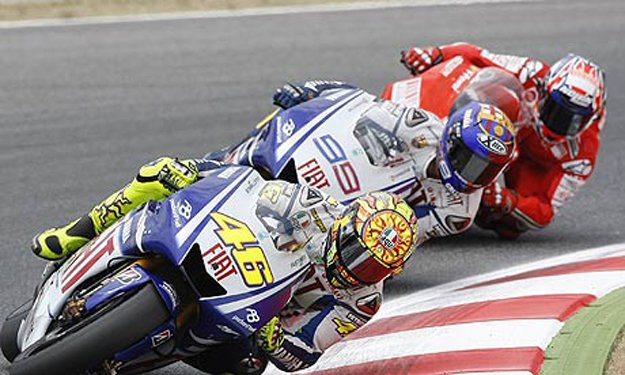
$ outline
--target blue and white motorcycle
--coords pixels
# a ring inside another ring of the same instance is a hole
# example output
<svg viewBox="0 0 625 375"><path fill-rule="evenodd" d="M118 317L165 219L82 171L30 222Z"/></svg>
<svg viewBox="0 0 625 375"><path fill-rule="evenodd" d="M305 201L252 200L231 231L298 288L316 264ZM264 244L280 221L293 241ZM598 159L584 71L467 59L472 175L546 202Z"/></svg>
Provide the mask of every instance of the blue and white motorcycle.
<svg viewBox="0 0 625 375"><path fill-rule="evenodd" d="M253 166L267 177L312 186L344 203L350 202L363 194L374 191L386 191L400 195L413 207L419 221L419 244L430 238L457 234L469 228L479 207L482 190L469 194L455 194L445 187L440 178L429 178L428 168L437 164L436 159L439 142L445 126L438 117L431 113L380 99L360 89L349 88L323 91L320 96L285 110L278 110L261 122L247 139L232 149L207 155L208 158L218 158L226 162Z"/></svg>
<svg viewBox="0 0 625 375"><path fill-rule="evenodd" d="M285 110L278 110L257 126L257 130L248 139L219 158L231 163L250 165L266 173L269 177L312 186L343 202L348 202L367 192L385 190L403 195L418 183L408 146L401 138L397 131L406 119L407 109L389 102L382 103L374 96L362 90L349 88L326 91L323 95ZM209 159L216 154L208 154Z"/></svg>
<svg viewBox="0 0 625 375"><path fill-rule="evenodd" d="M33 299L11 314L4 324L0 336L2 350L11 363L9 370L10 375L35 374L124 374L139 373L185 359L227 343L253 341L248 338L272 317L278 314L291 298L309 265L305 252L290 253L278 251L266 229L250 207L266 182L250 167L232 166L210 170L205 178L161 202L151 202L131 213L88 244L44 278ZM248 369L263 365L255 362L259 358L249 358Z"/></svg>

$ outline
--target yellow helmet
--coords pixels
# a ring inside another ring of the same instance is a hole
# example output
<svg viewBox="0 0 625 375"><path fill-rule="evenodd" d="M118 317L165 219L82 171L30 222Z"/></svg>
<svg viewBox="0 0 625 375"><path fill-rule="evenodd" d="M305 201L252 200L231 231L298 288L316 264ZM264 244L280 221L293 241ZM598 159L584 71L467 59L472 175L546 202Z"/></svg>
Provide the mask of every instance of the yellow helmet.
<svg viewBox="0 0 625 375"><path fill-rule="evenodd" d="M374 284L384 279L403 266L415 248L418 234L417 219L411 207L402 199L396 195L384 192L375 192L364 195L352 202L335 222L328 236L324 258L327 278L336 287L346 288Z"/></svg>

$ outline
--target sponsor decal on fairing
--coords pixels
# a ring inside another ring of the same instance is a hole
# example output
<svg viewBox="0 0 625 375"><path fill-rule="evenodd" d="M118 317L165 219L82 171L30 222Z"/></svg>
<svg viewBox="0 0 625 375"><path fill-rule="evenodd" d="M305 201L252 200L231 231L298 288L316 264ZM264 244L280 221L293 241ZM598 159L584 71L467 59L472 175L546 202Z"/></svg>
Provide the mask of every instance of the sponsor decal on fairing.
<svg viewBox="0 0 625 375"><path fill-rule="evenodd" d="M506 155L508 151L507 146L502 142L496 138L491 136L487 134L482 133L477 136L478 143L488 150L496 154L501 155Z"/></svg>

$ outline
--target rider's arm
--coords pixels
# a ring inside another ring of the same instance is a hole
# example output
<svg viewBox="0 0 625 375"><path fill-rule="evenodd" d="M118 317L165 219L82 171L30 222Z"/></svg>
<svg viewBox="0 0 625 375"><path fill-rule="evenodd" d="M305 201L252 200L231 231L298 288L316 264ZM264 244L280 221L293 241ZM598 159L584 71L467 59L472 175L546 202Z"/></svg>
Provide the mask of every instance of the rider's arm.
<svg viewBox="0 0 625 375"><path fill-rule="evenodd" d="M464 59L479 68L494 67L498 67L506 70L516 76L526 89L537 88L542 87L542 83L549 71L549 66L543 62L527 57L523 57L510 55L496 54L475 45L461 42L443 46L422 48L416 47L402 53L401 63L414 74L419 74L424 72L433 66L460 57Z"/></svg>
<svg viewBox="0 0 625 375"><path fill-rule="evenodd" d="M330 293L319 299L309 308L293 327L284 328L284 340L281 346L268 355L273 364L282 370L291 372L300 370L311 366L315 364L324 351L365 324L375 312L379 306L379 298L382 284L366 287L358 293L358 298L347 298L352 304L344 300L340 301ZM375 306L368 314L352 305L358 301L377 301Z"/></svg>
<svg viewBox="0 0 625 375"><path fill-rule="evenodd" d="M474 65L480 68L491 67L498 67L506 70L513 74L519 79L526 89L536 85L545 78L549 70L549 66L541 61L526 57L493 53L476 45L462 42L438 47L445 62L457 56L461 56L469 61Z"/></svg>
<svg viewBox="0 0 625 375"><path fill-rule="evenodd" d="M459 234L469 229L473 222L479 207L482 194L482 190L478 190L469 194L452 194L443 187L437 197L437 201L436 205L428 204L424 202L426 194L423 190L420 193L420 204L412 205L418 218L419 228L419 243L438 237L444 237Z"/></svg>

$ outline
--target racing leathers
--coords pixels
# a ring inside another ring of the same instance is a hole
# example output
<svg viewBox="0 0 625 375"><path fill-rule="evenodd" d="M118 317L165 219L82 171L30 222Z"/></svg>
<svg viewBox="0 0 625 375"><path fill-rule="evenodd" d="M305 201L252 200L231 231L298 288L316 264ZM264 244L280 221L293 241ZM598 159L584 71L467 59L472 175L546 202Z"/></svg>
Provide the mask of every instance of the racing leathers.
<svg viewBox="0 0 625 375"><path fill-rule="evenodd" d="M438 169L437 150L445 126L437 116L424 110L410 107L379 99L367 93L369 107L355 125L352 142L360 148L368 156L368 164L385 167L385 175L372 175L369 169L354 162L355 173L362 179L389 179L387 186L395 185L400 181L412 178L409 184L393 192L403 197L414 209L418 219L419 233L419 244L433 237L441 237L463 232L470 227L479 207L482 189L469 194L453 192L446 188L441 181ZM342 82L332 81L309 81L296 85L287 85L278 91L274 97L274 103L286 109L316 97L340 97L343 91L355 90L355 87ZM253 131L249 137L236 146L230 148L223 158L228 163L250 165L260 170L269 170L268 166L260 164L254 156L270 142L270 127L279 125L278 121L267 121L262 126ZM308 176L290 181L310 184L316 181L311 171L311 180ZM339 189L329 194L344 202L346 198ZM316 184L323 191L328 190L330 184ZM310 87L314 87L314 95L310 95ZM286 94L295 91L295 96ZM301 168L309 168L306 164ZM327 175L333 174L328 170ZM340 181L333 185L340 185Z"/></svg>
<svg viewBox="0 0 625 375"><path fill-rule="evenodd" d="M503 238L513 239L529 229L538 229L548 226L561 207L574 196L590 177L595 165L600 145L600 133L604 125L606 115L605 108L595 115L589 128L577 136L558 143L545 140L540 134L539 115L539 104L546 94L544 83L550 67L546 63L527 57L496 54L468 43L458 43L450 45L426 48L417 48L404 54L402 61L415 73L420 73L435 64L460 56L479 68L496 67L506 70L516 76L525 89L524 98L531 110L527 117L518 119L517 138L520 153L504 174L505 186L492 186L486 189L484 198L476 221L478 225L495 231Z"/></svg>
<svg viewBox="0 0 625 375"><path fill-rule="evenodd" d="M329 230L344 208L339 203L316 189L283 181L273 181L266 184L257 203L257 215L265 225L277 248L284 251L306 251L311 262L310 267L303 281L295 292L293 298L279 316L279 321L284 333L284 339L279 346L267 353L272 363L282 370L291 372L308 367L315 363L325 350L366 323L377 311L381 303L383 282L372 285L349 289L336 288L330 284L325 275L325 264L323 258Z"/></svg>

